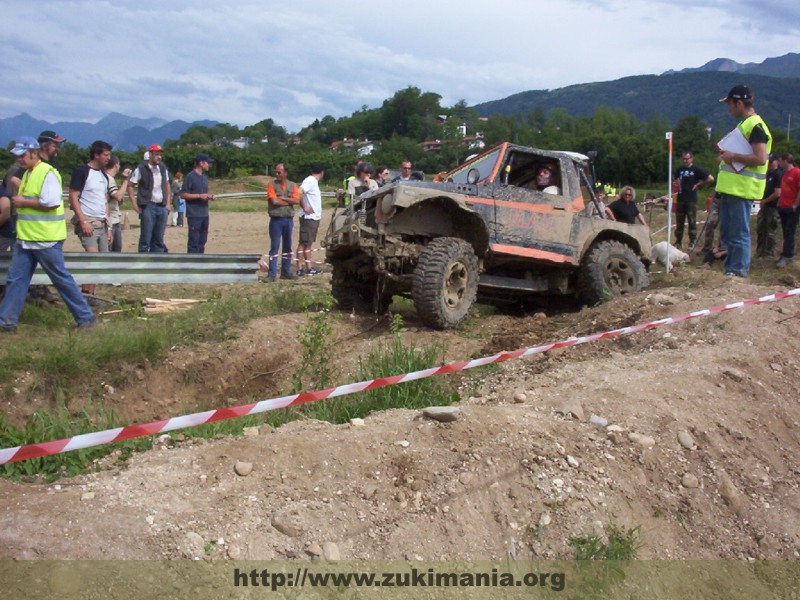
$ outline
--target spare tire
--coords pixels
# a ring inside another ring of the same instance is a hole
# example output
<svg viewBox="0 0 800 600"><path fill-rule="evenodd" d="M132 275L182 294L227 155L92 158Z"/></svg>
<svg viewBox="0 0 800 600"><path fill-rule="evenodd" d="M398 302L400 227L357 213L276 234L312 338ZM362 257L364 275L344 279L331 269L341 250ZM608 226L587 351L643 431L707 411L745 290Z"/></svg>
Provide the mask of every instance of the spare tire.
<svg viewBox="0 0 800 600"><path fill-rule="evenodd" d="M612 239L595 244L584 257L577 275L577 290L580 300L592 306L615 297L639 291L650 283L644 265L633 250L624 243Z"/></svg>
<svg viewBox="0 0 800 600"><path fill-rule="evenodd" d="M476 297L479 274L478 260L471 245L465 241L458 238L445 237L432 240L421 252L414 274L412 289L412 297L418 315L425 324L436 329L454 328L465 319Z"/></svg>

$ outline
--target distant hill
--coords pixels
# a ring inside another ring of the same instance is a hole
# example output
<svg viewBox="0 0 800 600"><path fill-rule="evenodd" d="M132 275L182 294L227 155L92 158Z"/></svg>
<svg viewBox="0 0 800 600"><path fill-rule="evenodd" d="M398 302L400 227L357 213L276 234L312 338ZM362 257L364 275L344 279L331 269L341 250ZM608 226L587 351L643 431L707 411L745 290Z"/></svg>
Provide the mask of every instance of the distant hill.
<svg viewBox="0 0 800 600"><path fill-rule="evenodd" d="M782 78L800 78L800 53L789 53L779 57L768 58L760 63L748 63L742 64L727 58L720 58L712 60L700 67L683 69L678 71L669 70L664 74L700 72L711 72L718 71L759 75Z"/></svg>
<svg viewBox="0 0 800 600"><path fill-rule="evenodd" d="M54 130L69 141L81 147L87 147L94 141L100 139L108 142L117 150L133 152L140 146L145 146L155 143L163 144L167 139L178 139L191 125L200 125L210 127L218 122L205 120L189 123L181 120L167 121L156 118L143 119L116 113L111 113L96 123L76 122L64 122L50 123L35 118L25 113L10 118L0 119L0 145L5 146L11 141L25 135L35 136L44 129Z"/></svg>
<svg viewBox="0 0 800 600"><path fill-rule="evenodd" d="M590 116L601 106L622 109L644 121L657 117L665 118L672 127L683 117L695 115L711 126L716 133L731 129L732 121L725 108L718 102L732 86L742 83L749 85L755 91L757 112L774 128L786 129L789 114L794 112L797 121L798 112L797 99L800 95L800 78L781 78L717 70L634 76L611 81L582 84L551 90L535 90L518 93L503 99L479 104L474 107L480 116L503 115L524 115L540 106L547 112L559 108L574 116Z"/></svg>

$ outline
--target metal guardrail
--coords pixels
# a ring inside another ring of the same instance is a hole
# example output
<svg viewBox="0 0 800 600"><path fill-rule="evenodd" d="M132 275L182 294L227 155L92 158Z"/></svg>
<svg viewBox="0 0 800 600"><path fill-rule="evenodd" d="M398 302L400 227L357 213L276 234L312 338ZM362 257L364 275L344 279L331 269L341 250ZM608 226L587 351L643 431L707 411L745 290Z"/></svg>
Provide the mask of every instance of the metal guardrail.
<svg viewBox="0 0 800 600"><path fill-rule="evenodd" d="M185 254L96 253L78 252L64 252L65 262L68 269L78 284L99 284L222 283L253 283L257 281L259 255ZM0 284L5 284L12 253L0 253ZM36 268L32 284L50 284L50 279L40 266Z"/></svg>
<svg viewBox="0 0 800 600"><path fill-rule="evenodd" d="M216 194L216 199L236 199L253 198L266 200L266 191L261 191L259 192L253 191L251 192L246 192L228 193ZM322 197L335 197L335 192L322 191L321 193Z"/></svg>

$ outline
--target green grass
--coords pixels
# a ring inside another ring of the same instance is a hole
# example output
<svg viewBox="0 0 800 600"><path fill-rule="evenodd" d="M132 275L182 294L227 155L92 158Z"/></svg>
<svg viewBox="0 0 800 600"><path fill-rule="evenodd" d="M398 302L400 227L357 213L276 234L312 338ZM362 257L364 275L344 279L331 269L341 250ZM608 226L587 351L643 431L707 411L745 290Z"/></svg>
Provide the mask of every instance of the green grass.
<svg viewBox="0 0 800 600"><path fill-rule="evenodd" d="M119 426L112 413L100 405L89 405L76 415L70 414L64 406L55 412L43 411L32 414L21 429L9 424L4 416L0 413L0 448L13 447L33 443L63 439L84 433L113 428ZM112 446L108 445L78 450L50 456L35 458L3 465L0 471L3 477L17 479L23 476L43 475L50 481L62 476L70 477L96 468L96 461L116 449L121 450L119 461L124 461L132 452L148 449L152 446L152 436L124 441Z"/></svg>
<svg viewBox="0 0 800 600"><path fill-rule="evenodd" d="M641 545L640 527L630 528L626 530L610 523L607 528L607 542L598 536L593 534L573 537L569 539L569 546L575 550L575 560L596 560L617 561L632 560L636 558L638 550Z"/></svg>
<svg viewBox="0 0 800 600"><path fill-rule="evenodd" d="M340 374L331 368L322 369L314 360L324 356L323 366L332 363L336 348L330 321L342 316L325 310L333 301L327 292L300 290L296 287L277 284L258 294L246 296L233 293L225 297L217 292L209 293L209 302L196 305L190 310L156 316L158 326L138 320L141 311L133 311L110 326L102 325L89 336L63 332L68 315L55 318L45 310L26 313L26 335L8 337L13 343L4 346L3 376L9 393L10 378L20 369L43 374L38 386L48 389L58 401L59 410L37 412L21 427L16 427L0 416L0 449L71 437L76 435L118 427L113 414L103 406L103 383L121 386L125 381L109 380L107 373L119 372L118 365L124 362L136 364L146 359L155 362L163 358L171 347L226 339L235 334L237 327L253 318L286 312L313 311L299 333L306 363L311 366L295 382L297 389L310 390L334 386ZM435 377L257 415L220 421L184 430L185 436L205 438L240 434L244 428L266 424L275 427L297 419L315 419L336 423L347 423L350 419L390 408L420 408L433 405L446 405L460 399L453 377ZM401 317L395 316L389 341L360 361L358 377L365 380L426 369L444 363L444 348L437 346L422 349L404 341L401 333L404 329ZM50 479L78 474L94 468L96 460L121 447L123 460L132 452L150 448L153 440L150 436L114 444L8 464L3 467L2 475L11 478L41 474ZM99 383L90 387L90 397L79 414L70 413L69 402L78 386L93 380Z"/></svg>

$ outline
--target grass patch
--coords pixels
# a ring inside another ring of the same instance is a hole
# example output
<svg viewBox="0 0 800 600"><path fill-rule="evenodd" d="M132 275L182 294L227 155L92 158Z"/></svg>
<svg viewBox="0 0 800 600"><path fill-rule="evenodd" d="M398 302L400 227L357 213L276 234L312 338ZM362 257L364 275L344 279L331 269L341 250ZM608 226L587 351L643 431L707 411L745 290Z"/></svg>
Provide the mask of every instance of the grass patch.
<svg viewBox="0 0 800 600"><path fill-rule="evenodd" d="M641 545L639 526L626 530L610 523L607 529L607 542L598 536L593 534L573 537L569 539L569 546L575 550L575 560L598 560L617 561L634 560Z"/></svg>
<svg viewBox="0 0 800 600"><path fill-rule="evenodd" d="M62 439L85 433L113 428L119 426L111 412L101 406L94 407L89 406L77 415L71 415L64 406L54 413L45 411L35 413L29 417L23 428L18 428L7 422L4 416L0 413L0 447L5 448ZM52 456L40 457L2 465L2 477L17 479L24 476L42 475L51 481L61 476L73 476L93 469L96 465L96 461L107 455L113 450L121 450L119 461L125 461L132 452L149 449L152 445L152 436L123 441L112 446L107 445L68 452Z"/></svg>

